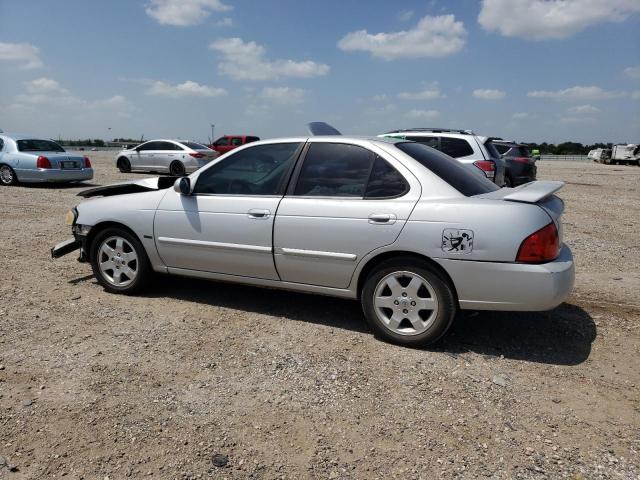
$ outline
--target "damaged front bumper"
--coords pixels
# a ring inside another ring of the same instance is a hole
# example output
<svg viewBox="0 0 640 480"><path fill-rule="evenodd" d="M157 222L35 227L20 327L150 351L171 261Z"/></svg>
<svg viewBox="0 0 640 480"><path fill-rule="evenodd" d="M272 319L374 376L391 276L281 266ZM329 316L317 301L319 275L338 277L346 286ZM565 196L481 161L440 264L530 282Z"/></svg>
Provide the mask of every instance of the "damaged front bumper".
<svg viewBox="0 0 640 480"><path fill-rule="evenodd" d="M52 259L59 258L79 249L80 251L78 261L85 263L87 261L86 240L91 227L84 225L79 225L75 224L72 228L74 238L61 242L54 246L51 250L51 255Z"/></svg>

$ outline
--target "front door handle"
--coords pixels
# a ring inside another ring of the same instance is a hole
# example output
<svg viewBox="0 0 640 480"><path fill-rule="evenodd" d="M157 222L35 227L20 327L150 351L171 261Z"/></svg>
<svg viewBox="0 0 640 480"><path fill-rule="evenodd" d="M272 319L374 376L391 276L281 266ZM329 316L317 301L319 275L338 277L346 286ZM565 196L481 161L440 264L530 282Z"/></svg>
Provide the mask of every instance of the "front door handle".
<svg viewBox="0 0 640 480"><path fill-rule="evenodd" d="M252 209L247 212L248 217L252 219L268 219L270 216L270 211L265 209Z"/></svg>
<svg viewBox="0 0 640 480"><path fill-rule="evenodd" d="M385 213L375 213L370 215L369 215L368 219L370 224L394 224L397 218L395 214Z"/></svg>

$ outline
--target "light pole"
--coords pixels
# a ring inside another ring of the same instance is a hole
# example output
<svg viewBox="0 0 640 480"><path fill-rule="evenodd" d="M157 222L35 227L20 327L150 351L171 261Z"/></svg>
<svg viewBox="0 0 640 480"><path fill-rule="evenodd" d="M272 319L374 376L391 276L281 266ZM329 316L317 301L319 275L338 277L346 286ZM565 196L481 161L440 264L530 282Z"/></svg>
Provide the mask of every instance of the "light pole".
<svg viewBox="0 0 640 480"><path fill-rule="evenodd" d="M212 131L211 138L211 142L212 144L215 140L214 132L215 126L215 124L211 124L211 133Z"/></svg>

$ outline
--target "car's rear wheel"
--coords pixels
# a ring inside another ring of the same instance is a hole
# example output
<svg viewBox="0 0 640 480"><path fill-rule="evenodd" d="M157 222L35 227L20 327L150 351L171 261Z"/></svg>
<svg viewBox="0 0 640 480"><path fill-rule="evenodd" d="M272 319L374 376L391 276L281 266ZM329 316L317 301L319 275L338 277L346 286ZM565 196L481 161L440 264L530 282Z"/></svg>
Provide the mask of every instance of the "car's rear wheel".
<svg viewBox="0 0 640 480"><path fill-rule="evenodd" d="M511 188L513 187L513 181L510 176L505 176L505 186Z"/></svg>
<svg viewBox="0 0 640 480"><path fill-rule="evenodd" d="M172 176L175 176L180 177L185 175L185 168L183 163L179 161L175 161L170 164L170 166L169 171Z"/></svg>
<svg viewBox="0 0 640 480"><path fill-rule="evenodd" d="M10 166L6 165L0 165L0 183L4 186L9 186L17 184L17 177L14 170Z"/></svg>
<svg viewBox="0 0 640 480"><path fill-rule="evenodd" d="M108 228L98 233L92 243L90 250L90 256L92 268L95 277L106 290L112 293L132 294L142 289L148 281L151 274L151 267L146 253L140 241L132 234L125 229L117 228Z"/></svg>
<svg viewBox="0 0 640 480"><path fill-rule="evenodd" d="M125 157L120 157L117 162L117 166L118 168L121 173L130 173L131 171L131 165L129 160Z"/></svg>
<svg viewBox="0 0 640 480"><path fill-rule="evenodd" d="M426 262L410 258L399 258L384 262L370 274L365 283L361 295L361 302L367 321L376 334L394 343L407 346L422 346L431 344L437 341L447 332L456 315L457 305L454 292L448 281L438 272Z"/></svg>

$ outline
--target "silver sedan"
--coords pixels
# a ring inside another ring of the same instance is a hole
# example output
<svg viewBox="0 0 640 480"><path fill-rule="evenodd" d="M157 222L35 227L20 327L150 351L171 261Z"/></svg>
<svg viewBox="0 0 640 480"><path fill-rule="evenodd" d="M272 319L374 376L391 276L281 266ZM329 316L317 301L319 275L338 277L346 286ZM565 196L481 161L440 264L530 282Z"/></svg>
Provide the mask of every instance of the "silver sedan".
<svg viewBox="0 0 640 480"><path fill-rule="evenodd" d="M53 141L22 135L14 135L3 133L0 137L0 184L6 186L18 183L67 182L89 180L93 178L93 171L90 160L87 156L80 155L65 151L60 145Z"/></svg>
<svg viewBox="0 0 640 480"><path fill-rule="evenodd" d="M570 249L562 242L561 216L565 205L554 193L564 185L560 182L534 182L515 188L500 188L436 150L419 143L395 139L346 137L336 135L271 140L252 143L227 153L190 176L177 179L159 177L92 189L80 194L85 197L103 197L79 204L67 217L75 237L52 248L53 258L80 249L80 260L90 262L94 275L109 293L132 293L140 290L154 272L264 286L357 299L372 329L384 338L405 345L423 345L440 339L448 329L459 309L540 311L554 308L568 296L574 282L574 265Z"/></svg>
<svg viewBox="0 0 640 480"><path fill-rule="evenodd" d="M180 176L193 172L219 156L219 153L203 145L194 142L159 139L148 141L129 149L124 149L116 155L116 166L121 172L140 171L165 172L175 176Z"/></svg>

